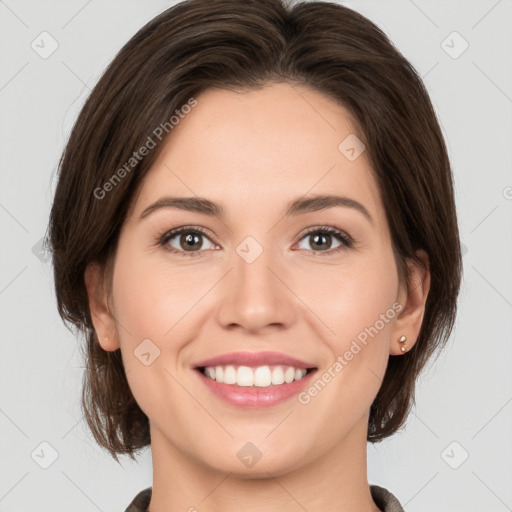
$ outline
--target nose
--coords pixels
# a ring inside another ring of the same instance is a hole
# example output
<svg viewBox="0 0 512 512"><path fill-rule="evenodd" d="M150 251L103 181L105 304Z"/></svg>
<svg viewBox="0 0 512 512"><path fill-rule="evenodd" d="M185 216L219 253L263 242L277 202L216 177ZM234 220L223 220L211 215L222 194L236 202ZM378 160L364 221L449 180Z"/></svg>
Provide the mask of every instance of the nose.
<svg viewBox="0 0 512 512"><path fill-rule="evenodd" d="M274 329L282 329L290 326L295 319L294 295L287 284L287 275L282 266L277 263L270 250L264 250L254 261L248 262L236 252L233 258L234 267L225 278L222 302L218 311L219 321L223 327L232 329L239 328L251 333L258 333Z"/></svg>

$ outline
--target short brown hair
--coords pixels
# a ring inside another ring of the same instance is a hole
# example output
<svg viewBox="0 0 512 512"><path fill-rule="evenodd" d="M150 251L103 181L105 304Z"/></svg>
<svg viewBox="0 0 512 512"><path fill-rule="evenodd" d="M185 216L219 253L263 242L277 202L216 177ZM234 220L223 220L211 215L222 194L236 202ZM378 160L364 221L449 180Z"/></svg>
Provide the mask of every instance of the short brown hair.
<svg viewBox="0 0 512 512"><path fill-rule="evenodd" d="M390 229L394 254L401 283L409 281L406 257L419 262L414 251L424 249L429 256L431 283L419 338L410 351L398 357L390 357L384 379L370 410L368 438L372 443L391 435L403 424L414 401L415 380L431 356L446 343L454 325L462 268L461 253L450 164L441 130L427 92L416 71L375 24L349 8L330 2L301 2L294 5L285 0L186 0L168 9L141 28L117 54L89 96L73 128L59 166L59 177L49 222L49 240L53 257L55 284L59 314L86 336L82 409L95 439L117 460L116 454L132 454L150 444L149 422L132 395L124 371L120 350L109 352L101 348L92 324L84 278L85 269L91 261L103 266L105 279L114 257L121 227L145 176L160 151L162 143L141 160L101 198L93 192L107 182L160 125L168 121L188 100L211 88L254 90L267 84L283 82L311 87L346 107L355 120L380 191Z"/></svg>

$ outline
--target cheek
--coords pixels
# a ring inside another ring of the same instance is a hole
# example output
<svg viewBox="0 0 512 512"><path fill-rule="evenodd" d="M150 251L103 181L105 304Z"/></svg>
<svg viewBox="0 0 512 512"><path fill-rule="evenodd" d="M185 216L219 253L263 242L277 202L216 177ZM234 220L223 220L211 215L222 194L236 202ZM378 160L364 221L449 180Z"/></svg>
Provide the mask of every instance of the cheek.
<svg viewBox="0 0 512 512"><path fill-rule="evenodd" d="M333 348L342 349L348 341L354 339L376 324L379 331L387 331L395 314L392 307L396 299L398 287L398 280L393 257L384 253L376 251L373 256L368 254L364 258L357 254L347 265L339 266L335 271L331 268L327 271L318 272L305 285L301 285L303 297L307 297L307 303L313 305L312 309L326 327L330 328L326 332L331 336L323 336L326 340L332 339ZM385 317L383 323L381 314Z"/></svg>
<svg viewBox="0 0 512 512"><path fill-rule="evenodd" d="M322 429L327 439L339 439L357 419L365 417L381 385L389 355L389 334L397 314L395 304L398 282L393 259L383 256L359 265L354 265L344 271L333 273L319 280L316 275L315 284L321 284L321 289L310 287L310 298L316 300L315 307L323 323L331 329L331 334L324 329L322 337L329 349L330 357L326 367L321 369L312 383L299 398L306 411L315 411L314 418L318 418L318 430ZM326 426L321 419L330 418Z"/></svg>
<svg viewBox="0 0 512 512"><path fill-rule="evenodd" d="M120 245L119 254L114 271L113 293L115 298L116 312L122 328L121 337L125 343L136 344L147 338L154 339L158 343L170 336L171 332L191 307L198 296L198 289L201 285L194 276L191 270L179 270L175 267L160 264L158 259L142 254L138 256L127 248Z"/></svg>
<svg viewBox="0 0 512 512"><path fill-rule="evenodd" d="M150 418L160 418L162 414L162 404L166 402L175 403L182 399L183 392L172 377L176 375L177 360L182 346L190 338L190 333L182 331L186 322L179 322L190 308L189 301L182 291L190 289L181 282L176 282L176 271L172 272L161 265L156 267L153 259L129 246L129 242L120 240L113 278L113 290L117 327L124 367L129 386L140 408ZM166 421L172 420L166 416Z"/></svg>
<svg viewBox="0 0 512 512"><path fill-rule="evenodd" d="M184 348L196 337L199 324L195 320L200 309L198 305L199 300L213 284L199 276L193 265L187 267L169 264L164 257L156 258L130 247L130 243L120 240L113 278L113 291L118 333L125 370L130 387L139 405L148 416L153 417L158 410L157 401L165 395L165 400L181 400L182 391L172 377L182 371Z"/></svg>

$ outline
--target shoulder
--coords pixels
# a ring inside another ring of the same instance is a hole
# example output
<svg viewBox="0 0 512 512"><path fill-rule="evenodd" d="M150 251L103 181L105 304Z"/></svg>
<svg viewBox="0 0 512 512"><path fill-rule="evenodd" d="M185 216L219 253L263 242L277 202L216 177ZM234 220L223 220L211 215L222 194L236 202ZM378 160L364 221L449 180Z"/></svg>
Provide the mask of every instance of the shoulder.
<svg viewBox="0 0 512 512"><path fill-rule="evenodd" d="M152 487L148 487L137 494L129 505L124 512L146 512L146 511L151 499Z"/></svg>
<svg viewBox="0 0 512 512"><path fill-rule="evenodd" d="M370 485L370 489L372 497L377 506L381 509L382 512L405 512L402 506L399 501L391 492L384 488L377 485Z"/></svg>

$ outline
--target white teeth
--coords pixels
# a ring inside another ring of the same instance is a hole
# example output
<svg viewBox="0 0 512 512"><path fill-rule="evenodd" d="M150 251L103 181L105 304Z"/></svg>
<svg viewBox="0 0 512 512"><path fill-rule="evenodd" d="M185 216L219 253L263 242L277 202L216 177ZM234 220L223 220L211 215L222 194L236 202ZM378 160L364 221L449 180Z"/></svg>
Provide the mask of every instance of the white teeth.
<svg viewBox="0 0 512 512"><path fill-rule="evenodd" d="M288 367L284 373L284 379L286 383L289 383L293 381L295 377L295 369L292 367Z"/></svg>
<svg viewBox="0 0 512 512"><path fill-rule="evenodd" d="M246 386L246 387L254 385L254 374L253 370L249 367L245 366L239 366L237 373L237 377L236 381L239 386Z"/></svg>
<svg viewBox="0 0 512 512"><path fill-rule="evenodd" d="M271 375L271 371L269 366L263 366L255 369L254 374L254 385L258 387L269 387L272 382Z"/></svg>
<svg viewBox="0 0 512 512"><path fill-rule="evenodd" d="M232 365L224 366L206 367L203 372L205 376L220 383L235 385L246 387L268 387L272 385L281 385L285 383L290 383L296 380L301 380L307 373L307 369L297 369L293 367L280 365L272 366L267 365L254 368L246 366L242 366L236 367Z"/></svg>
<svg viewBox="0 0 512 512"><path fill-rule="evenodd" d="M236 384L237 380L237 373L234 367L230 365L225 367L223 381L226 384Z"/></svg>
<svg viewBox="0 0 512 512"><path fill-rule="evenodd" d="M278 366L273 369L272 374L272 384L275 385L279 385L284 383L284 374L283 369L279 366Z"/></svg>

